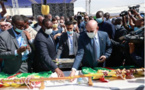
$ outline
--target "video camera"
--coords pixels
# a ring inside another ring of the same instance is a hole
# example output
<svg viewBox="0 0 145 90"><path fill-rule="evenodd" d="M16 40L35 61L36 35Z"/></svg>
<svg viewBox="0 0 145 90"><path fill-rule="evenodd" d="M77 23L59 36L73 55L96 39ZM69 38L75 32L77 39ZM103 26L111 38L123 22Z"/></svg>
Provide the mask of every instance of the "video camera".
<svg viewBox="0 0 145 90"><path fill-rule="evenodd" d="M129 7L131 6L128 7L131 12L132 15L134 13L133 10L137 10L135 11L139 12L139 9L140 5L136 5L136 6ZM120 13L120 17L121 15L122 17L126 15L128 15L128 11L123 11Z"/></svg>
<svg viewBox="0 0 145 90"><path fill-rule="evenodd" d="M144 41L144 30L145 26L142 27L135 31L131 32L128 34L119 38L121 41L126 40L124 41L131 42L137 44L143 43Z"/></svg>
<svg viewBox="0 0 145 90"><path fill-rule="evenodd" d="M135 10L138 12L139 12L139 9L140 5L137 5L135 6L130 7L129 5L129 9L133 15L134 12L132 11Z"/></svg>
<svg viewBox="0 0 145 90"><path fill-rule="evenodd" d="M77 18L78 20L82 20L83 18L86 14L85 12L78 12L77 14Z"/></svg>
<svg viewBox="0 0 145 90"><path fill-rule="evenodd" d="M123 11L120 13L120 17L121 15L122 17L126 15L128 15L128 11Z"/></svg>

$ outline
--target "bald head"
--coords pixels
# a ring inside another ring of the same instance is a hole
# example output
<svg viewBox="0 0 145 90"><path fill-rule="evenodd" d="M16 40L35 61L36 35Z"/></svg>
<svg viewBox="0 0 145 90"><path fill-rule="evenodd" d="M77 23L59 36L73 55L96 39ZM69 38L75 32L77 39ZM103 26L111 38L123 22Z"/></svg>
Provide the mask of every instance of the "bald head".
<svg viewBox="0 0 145 90"><path fill-rule="evenodd" d="M86 26L87 32L91 32L98 31L99 27L98 29L98 24L95 20L92 20L88 21L88 22Z"/></svg>

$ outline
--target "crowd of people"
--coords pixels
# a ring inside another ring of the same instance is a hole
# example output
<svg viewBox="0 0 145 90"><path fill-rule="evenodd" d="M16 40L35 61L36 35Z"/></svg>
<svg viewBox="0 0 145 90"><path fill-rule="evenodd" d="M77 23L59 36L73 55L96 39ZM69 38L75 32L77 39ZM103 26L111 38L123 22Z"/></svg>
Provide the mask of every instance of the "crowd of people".
<svg viewBox="0 0 145 90"><path fill-rule="evenodd" d="M127 15L115 17L110 18L110 14L102 11L97 11L95 18L86 14L84 16L76 15L70 17L58 16L59 15L53 16L50 14L42 16L43 15L38 15L36 18L32 17L28 17L24 15L20 15L8 16L4 17L6 10L2 2L0 2L2 7L2 11L0 14L0 58L1 66L0 64L1 71L10 74L12 74L20 72L24 73L31 72L37 72L48 71L50 70L57 73L59 77L63 77L64 75L62 70L56 65L54 61L58 61L61 58L74 58L74 62L71 71L70 76L74 76L76 71L77 70L84 66L93 68L96 67L115 67L120 66L133 65L139 67L144 67L144 41L138 43L132 42L129 40L120 40L120 37L124 36L128 34L133 31L137 31L144 26L144 19L135 9L132 14L129 10ZM144 28L137 35L144 37Z"/></svg>

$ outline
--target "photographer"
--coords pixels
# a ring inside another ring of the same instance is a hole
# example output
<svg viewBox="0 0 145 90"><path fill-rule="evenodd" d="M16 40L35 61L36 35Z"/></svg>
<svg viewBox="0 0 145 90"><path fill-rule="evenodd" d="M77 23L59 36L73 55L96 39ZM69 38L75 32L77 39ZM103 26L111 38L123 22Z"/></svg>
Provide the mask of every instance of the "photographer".
<svg viewBox="0 0 145 90"><path fill-rule="evenodd" d="M123 25L129 32L134 30L134 32L136 28L134 28L135 26L136 21L140 19L143 19L139 13L138 14L139 10L139 7L141 6L137 5L135 6L129 7L129 11L125 11L121 12L120 16L122 16L123 20Z"/></svg>
<svg viewBox="0 0 145 90"><path fill-rule="evenodd" d="M122 51L122 44L121 46L122 42L123 41L119 40L119 37L123 36L127 34L127 30L122 26L122 18L116 18L115 22L114 20L115 28L115 36L114 41L112 38L111 40L112 46L113 44L112 53L110 57L106 62L106 66L109 67L122 66L123 65L123 61L124 59L129 60L127 59L126 58L124 54L124 51Z"/></svg>
<svg viewBox="0 0 145 90"><path fill-rule="evenodd" d="M125 42L122 44L124 47L124 49L123 49L125 53L125 55L126 55L128 59L127 62L124 62L128 65L133 65L141 67L143 66L143 57L144 53L143 55L144 45L144 19L140 19L135 22L135 26L137 27L137 30L133 31L128 34L124 36L120 37L120 41L121 40ZM129 55L128 57L128 53L129 51Z"/></svg>

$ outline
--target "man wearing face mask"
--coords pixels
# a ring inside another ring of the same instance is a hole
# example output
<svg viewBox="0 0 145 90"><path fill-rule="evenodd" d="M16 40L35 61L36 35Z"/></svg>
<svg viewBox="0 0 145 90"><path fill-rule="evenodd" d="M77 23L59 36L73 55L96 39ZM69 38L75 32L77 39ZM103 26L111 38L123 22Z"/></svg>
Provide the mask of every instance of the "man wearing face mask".
<svg viewBox="0 0 145 90"><path fill-rule="evenodd" d="M116 33L115 31L115 36L114 40L118 42L120 42L119 37L126 35L128 33L126 29L122 26L122 18L117 18L115 21L115 29Z"/></svg>
<svg viewBox="0 0 145 90"><path fill-rule="evenodd" d="M29 46L27 39L24 33L23 34L24 26L24 21L22 17L18 15L16 15L12 17L12 22L13 28L10 29L6 31L1 33L0 36L0 58L2 58L4 62L4 66L3 70L5 73L12 74L20 72L25 73L30 72L29 64L30 60L29 54L30 56L31 48Z"/></svg>
<svg viewBox="0 0 145 90"><path fill-rule="evenodd" d="M50 70L54 72L56 72L59 77L63 77L64 76L63 72L59 69L53 61L54 60L56 59L56 52L55 43L52 35L51 35L53 31L52 29L52 25L51 21L47 20L49 19L44 19L42 23L43 25L39 32L38 33L35 39L34 43L36 51L35 50L36 54L35 52L34 71L37 72L48 71Z"/></svg>
<svg viewBox="0 0 145 90"><path fill-rule="evenodd" d="M53 18L52 21L53 25L52 26L53 31L52 34L54 37L56 45L56 50L58 48L60 37L62 33L62 29L60 28L58 28L58 23L57 19Z"/></svg>
<svg viewBox="0 0 145 90"><path fill-rule="evenodd" d="M111 39L114 39L115 34L115 30L113 25L110 23L104 21L104 16L103 11L98 11L96 14L96 20L98 24L99 28L99 30L109 33L108 34Z"/></svg>
<svg viewBox="0 0 145 90"><path fill-rule="evenodd" d="M105 32L99 31L98 32L99 28L96 21L95 20L91 20L87 23L86 27L87 31L88 32L80 34L79 40L78 43L78 51L76 56L75 59L70 76L74 76L76 71L79 67L80 63L82 63L82 66L90 67L92 68L100 66L103 67L105 66L105 61L110 57L112 50L111 42L109 38L107 33Z"/></svg>
<svg viewBox="0 0 145 90"><path fill-rule="evenodd" d="M60 27L62 30L62 32L66 32L65 23L64 25L64 20L62 19L60 19Z"/></svg>
<svg viewBox="0 0 145 90"><path fill-rule="evenodd" d="M57 53L57 60L61 55L61 58L75 58L76 52L77 54L78 46L78 42L79 34L73 31L73 23L69 21L67 22L66 23L67 32L62 34L60 38L59 47Z"/></svg>
<svg viewBox="0 0 145 90"><path fill-rule="evenodd" d="M115 24L114 22L115 26L115 31L116 29L115 33L115 37L113 41L113 39L111 39L112 47L112 53L110 57L106 62L106 66L109 67L116 67L121 66L125 63L123 61L128 59L126 58L125 57L123 49L122 51L123 47L122 43L124 43L119 39L122 35L123 36L127 34L127 30L122 26L122 18L119 17L115 19Z"/></svg>

